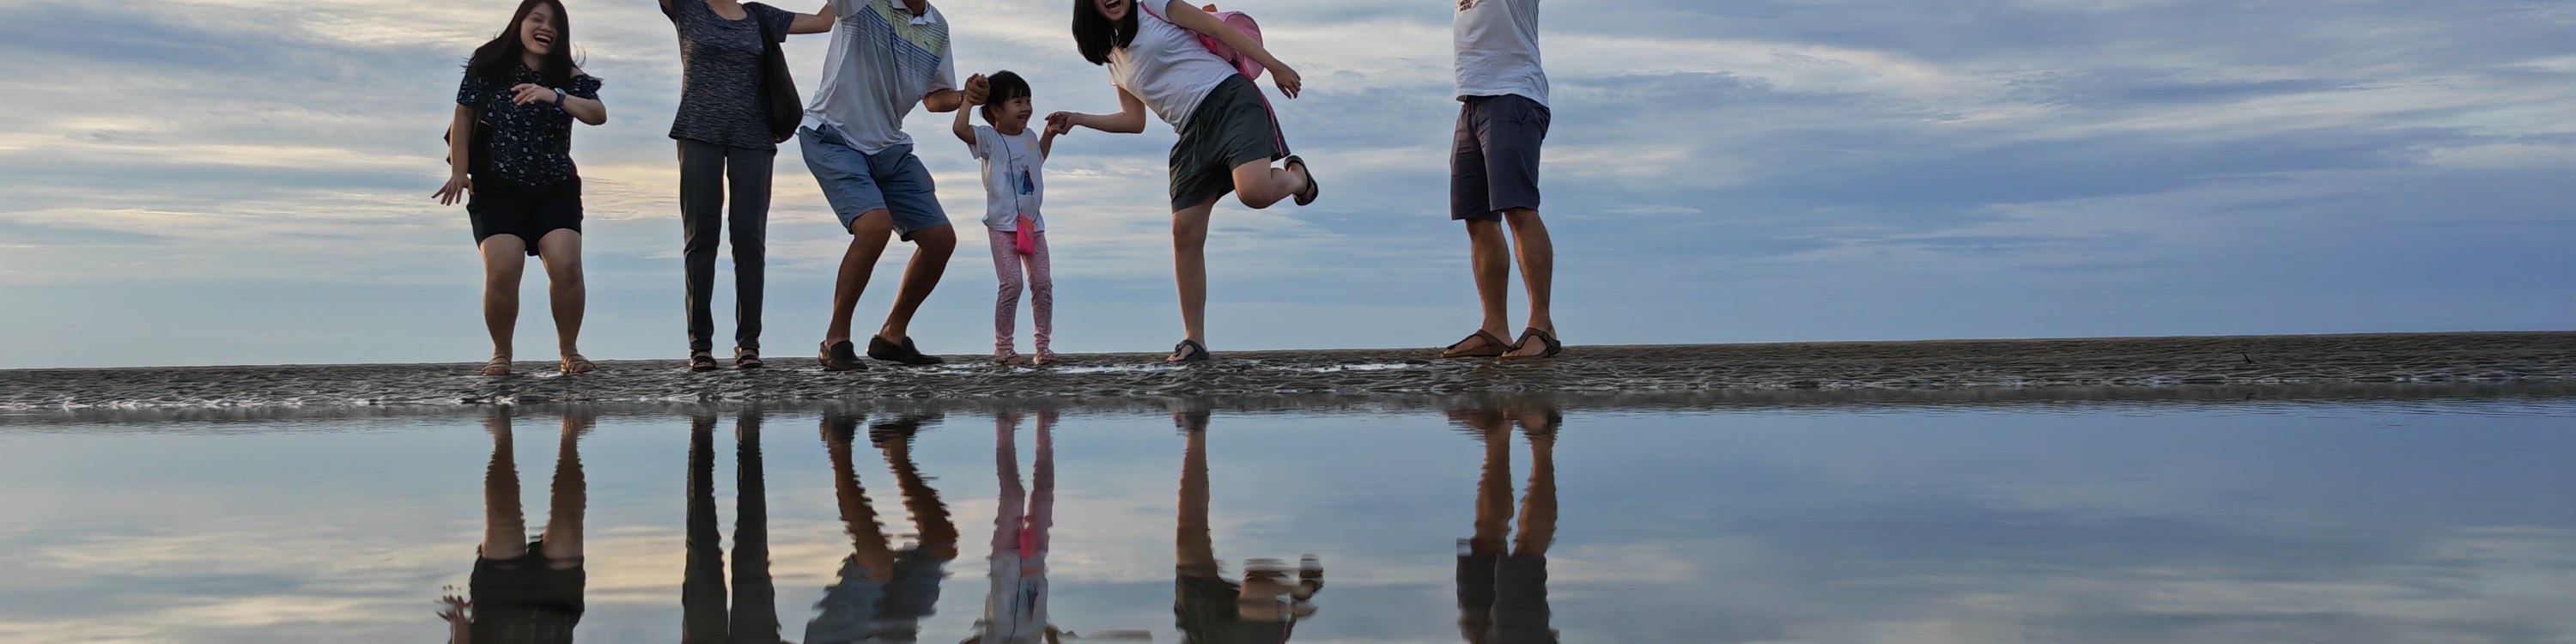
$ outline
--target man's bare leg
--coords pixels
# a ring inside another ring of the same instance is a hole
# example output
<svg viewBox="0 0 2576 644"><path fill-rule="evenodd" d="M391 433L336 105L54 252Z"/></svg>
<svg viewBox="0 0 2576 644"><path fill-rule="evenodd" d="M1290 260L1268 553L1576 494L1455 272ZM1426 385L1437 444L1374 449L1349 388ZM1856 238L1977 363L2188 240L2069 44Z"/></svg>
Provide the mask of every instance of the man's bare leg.
<svg viewBox="0 0 2576 644"><path fill-rule="evenodd" d="M1467 220L1465 226L1471 247L1471 267L1481 306L1479 330L1507 344L1500 346L1488 346L1485 340L1464 341L1453 350L1444 352L1443 357L1491 355L1497 350L1507 351L1514 336L1508 325L1508 289L1511 248L1507 242L1501 221Z"/></svg>
<svg viewBox="0 0 2576 644"><path fill-rule="evenodd" d="M916 250L905 271L893 308L877 336L898 344L908 336L908 325L919 308L938 285L953 254L957 242L953 226L942 226L916 231L912 235Z"/></svg>
<svg viewBox="0 0 2576 644"><path fill-rule="evenodd" d="M1505 212L1505 219L1509 226L1519 266L1530 303L1530 317L1526 327L1542 330L1553 336L1556 332L1551 313L1553 258L1552 241L1538 212L1530 209L1513 209ZM1506 358L1524 358L1544 355L1546 348L1542 343L1534 341L1507 354Z"/></svg>
<svg viewBox="0 0 2576 644"><path fill-rule="evenodd" d="M852 540L853 557L866 571L870 581L881 582L891 580L893 556L870 501L858 481L853 464L851 443L857 428L858 418L828 412L823 421L823 435L833 472L836 501L845 530Z"/></svg>
<svg viewBox="0 0 2576 644"><path fill-rule="evenodd" d="M888 211L880 209L867 212L854 221L849 228L851 240L837 273L831 318L826 330L825 343L830 344L851 340L854 309L871 278L873 268L882 255L893 233L892 218Z"/></svg>

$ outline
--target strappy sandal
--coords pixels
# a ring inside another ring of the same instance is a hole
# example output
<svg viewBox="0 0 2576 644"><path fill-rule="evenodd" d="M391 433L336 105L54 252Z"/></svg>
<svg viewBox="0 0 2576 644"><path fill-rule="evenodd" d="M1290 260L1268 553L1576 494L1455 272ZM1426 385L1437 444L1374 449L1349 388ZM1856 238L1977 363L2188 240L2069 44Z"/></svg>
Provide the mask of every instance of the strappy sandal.
<svg viewBox="0 0 2576 644"><path fill-rule="evenodd" d="M686 369L691 372L700 372L711 371L717 368L717 363L710 352L702 351L692 351L686 364Z"/></svg>
<svg viewBox="0 0 2576 644"><path fill-rule="evenodd" d="M1540 341L1545 350L1540 355L1515 358L1507 354L1501 357L1509 359L1551 358L1559 356L1563 351L1563 346L1552 333L1532 327L1525 329L1519 342L1513 345L1513 351L1517 351L1526 346L1531 340L1535 339Z"/></svg>
<svg viewBox="0 0 2576 644"><path fill-rule="evenodd" d="M996 351L995 355L991 358L990 363L997 366L1007 366L1020 364L1025 359L1013 349L1002 349Z"/></svg>
<svg viewBox="0 0 2576 644"><path fill-rule="evenodd" d="M1305 206L1314 202L1320 195L1320 188L1313 177L1310 166L1297 155L1290 155L1285 158L1283 168L1290 166L1296 166L1308 185L1304 191L1293 195L1294 203L1299 206Z"/></svg>
<svg viewBox="0 0 2576 644"><path fill-rule="evenodd" d="M1512 346L1500 338L1480 329L1471 335L1445 348L1440 357L1446 359L1485 358L1499 357L1511 350ZM1483 348L1469 352L1462 352L1461 348L1468 344L1479 340L1483 341Z"/></svg>
<svg viewBox="0 0 2576 644"><path fill-rule="evenodd" d="M597 369L596 363L588 360L579 354L575 353L564 357L559 368L561 375L575 375L593 372Z"/></svg>
<svg viewBox="0 0 2576 644"><path fill-rule="evenodd" d="M736 369L760 369L765 367L765 362L761 359L756 350L746 350L738 348L733 362Z"/></svg>
<svg viewBox="0 0 2576 644"><path fill-rule="evenodd" d="M501 377L511 375L511 359L507 356L494 356L484 365L478 375L485 377Z"/></svg>
<svg viewBox="0 0 2576 644"><path fill-rule="evenodd" d="M1166 358L1166 363L1177 364L1209 361L1211 358L1206 348L1199 342L1185 339L1175 346L1175 352Z"/></svg>
<svg viewBox="0 0 2576 644"><path fill-rule="evenodd" d="M1035 366L1053 366L1061 363L1060 357L1051 351L1044 349L1040 349L1031 363Z"/></svg>

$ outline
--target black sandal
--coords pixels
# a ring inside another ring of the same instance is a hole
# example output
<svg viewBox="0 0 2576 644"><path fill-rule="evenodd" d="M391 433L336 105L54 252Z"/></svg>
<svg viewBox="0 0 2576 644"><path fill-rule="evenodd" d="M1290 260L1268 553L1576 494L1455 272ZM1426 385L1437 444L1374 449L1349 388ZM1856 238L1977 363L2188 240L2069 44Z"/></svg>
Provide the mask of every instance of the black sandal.
<svg viewBox="0 0 2576 644"><path fill-rule="evenodd" d="M1512 345L1495 336L1480 329L1473 334L1445 348L1441 357L1445 359L1490 358L1502 356L1513 348ZM1451 353L1470 342L1482 340L1486 348L1483 352L1471 353Z"/></svg>
<svg viewBox="0 0 2576 644"><path fill-rule="evenodd" d="M1526 346L1533 338L1542 342L1546 351L1536 356L1525 356L1521 359L1534 358L1555 358L1563 352L1563 346L1552 333L1532 327L1525 330L1519 342L1513 346L1513 351L1517 351ZM1504 355L1505 359L1513 359L1508 355Z"/></svg>
<svg viewBox="0 0 2576 644"><path fill-rule="evenodd" d="M1298 156L1290 155L1285 158L1284 168L1291 165L1296 166L1308 184L1307 189L1293 196L1295 204L1299 206L1307 206L1320 197L1320 187L1313 177L1310 166Z"/></svg>
<svg viewBox="0 0 2576 644"><path fill-rule="evenodd" d="M691 372L700 372L711 371L717 368L718 364L709 351L693 351L686 364L687 370Z"/></svg>
<svg viewBox="0 0 2576 644"><path fill-rule="evenodd" d="M733 363L737 369L759 369L765 367L765 363L755 350L749 350L737 349L737 353Z"/></svg>
<svg viewBox="0 0 2576 644"><path fill-rule="evenodd" d="M1206 348L1198 342L1185 339L1175 346L1175 352L1166 358L1166 363L1177 364L1210 361L1211 357Z"/></svg>

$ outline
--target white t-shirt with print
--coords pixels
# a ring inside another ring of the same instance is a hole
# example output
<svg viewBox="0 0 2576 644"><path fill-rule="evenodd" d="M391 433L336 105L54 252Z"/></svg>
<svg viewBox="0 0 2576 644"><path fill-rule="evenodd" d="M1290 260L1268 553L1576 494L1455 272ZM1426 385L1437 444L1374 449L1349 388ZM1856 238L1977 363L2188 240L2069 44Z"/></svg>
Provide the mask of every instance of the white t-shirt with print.
<svg viewBox="0 0 2576 644"><path fill-rule="evenodd" d="M1110 51L1107 64L1114 86L1136 97L1176 130L1181 129L1196 107L1218 84L1241 73L1200 44L1196 33L1171 23L1162 16L1165 6L1147 9L1146 5L1167 0L1140 0L1133 7L1140 12L1137 33L1128 46Z"/></svg>
<svg viewBox="0 0 2576 644"><path fill-rule="evenodd" d="M1036 128L1024 128L1018 136L1005 135L988 126L974 126L975 143L972 147L972 155L982 162L982 176L987 195L987 210L983 220L987 227L997 231L1016 232L1018 217L1028 217L1035 225L1033 232L1044 232L1046 228L1040 211L1043 198L1043 155L1040 150L1040 135Z"/></svg>
<svg viewBox="0 0 2576 644"><path fill-rule="evenodd" d="M1472 4L1457 11L1453 25L1457 95L1461 99L1479 96L1522 95L1544 106L1549 102L1549 84L1542 67L1538 36L1539 0L1475 0Z"/></svg>
<svg viewBox="0 0 2576 644"><path fill-rule="evenodd" d="M929 92L957 87L948 23L934 6L915 16L897 0L828 0L838 17L819 85L809 103L803 126L835 129L856 148L871 155L913 141L902 129L902 121Z"/></svg>

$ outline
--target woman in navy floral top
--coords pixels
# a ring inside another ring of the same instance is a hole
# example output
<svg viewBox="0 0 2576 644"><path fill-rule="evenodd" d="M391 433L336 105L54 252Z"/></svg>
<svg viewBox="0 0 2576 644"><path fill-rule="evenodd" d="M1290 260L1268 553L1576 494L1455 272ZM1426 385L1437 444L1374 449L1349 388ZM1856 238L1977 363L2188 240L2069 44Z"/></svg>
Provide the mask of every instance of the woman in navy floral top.
<svg viewBox="0 0 2576 644"><path fill-rule="evenodd" d="M478 48L470 60L456 100L448 153L452 176L434 196L445 206L464 199L486 270L483 307L495 354L480 372L487 377L509 375L520 280L526 256L540 256L549 278L550 302L557 329L562 374L586 373L597 368L575 348L586 298L580 256L582 211L579 175L569 155L571 122L598 125L606 121L606 110L597 93L602 82L581 72L571 57L568 19L560 0L523 0L509 25L498 37ZM488 147L474 146L476 127L488 138Z"/></svg>

